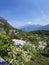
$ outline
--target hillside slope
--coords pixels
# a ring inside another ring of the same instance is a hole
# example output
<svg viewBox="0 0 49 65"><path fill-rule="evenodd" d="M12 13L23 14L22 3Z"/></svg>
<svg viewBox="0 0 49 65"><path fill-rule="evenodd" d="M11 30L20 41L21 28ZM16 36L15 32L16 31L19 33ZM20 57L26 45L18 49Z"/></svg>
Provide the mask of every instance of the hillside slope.
<svg viewBox="0 0 49 65"><path fill-rule="evenodd" d="M0 32L2 32L6 31L7 33L7 29L9 32L10 29L14 29L7 21L7 20L1 17L0 18Z"/></svg>

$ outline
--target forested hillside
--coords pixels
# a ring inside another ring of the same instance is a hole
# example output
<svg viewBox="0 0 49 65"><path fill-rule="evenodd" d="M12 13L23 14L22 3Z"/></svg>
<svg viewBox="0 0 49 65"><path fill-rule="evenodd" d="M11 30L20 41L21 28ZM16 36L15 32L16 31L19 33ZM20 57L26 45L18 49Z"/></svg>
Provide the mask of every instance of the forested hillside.
<svg viewBox="0 0 49 65"><path fill-rule="evenodd" d="M2 22L5 24L2 25L6 27L4 28L4 27L0 27L1 30L0 35L0 57L1 57L11 65L49 65L49 31L48 33L45 31L41 31L31 32L27 33L23 32L20 30L13 28L13 27L9 25L7 27L8 22L7 24L7 21L5 20L0 20L1 24ZM11 40L13 39L19 39L17 40L21 39L19 40L23 39L21 40L27 40L27 41L24 45L20 47L14 44L15 43ZM12 27L12 32L9 33L9 30L11 30L11 27ZM3 28L5 29L3 31L2 32L2 28ZM6 21L6 23L4 23L5 21Z"/></svg>

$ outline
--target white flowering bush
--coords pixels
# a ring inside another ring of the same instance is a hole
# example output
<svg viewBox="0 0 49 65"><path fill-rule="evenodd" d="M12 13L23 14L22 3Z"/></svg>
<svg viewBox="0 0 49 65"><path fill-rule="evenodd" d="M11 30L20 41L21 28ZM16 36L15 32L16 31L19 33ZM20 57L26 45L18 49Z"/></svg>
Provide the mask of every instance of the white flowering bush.
<svg viewBox="0 0 49 65"><path fill-rule="evenodd" d="M28 55L30 54L26 51L25 51L22 49L18 47L11 45L9 50L9 47L8 50L9 51L8 54L9 55L11 59L10 63L13 65L13 64L15 65L19 65L17 64L22 65L23 65L25 61L26 62L30 61L31 57L31 55ZM16 64L14 64L14 63L15 63Z"/></svg>

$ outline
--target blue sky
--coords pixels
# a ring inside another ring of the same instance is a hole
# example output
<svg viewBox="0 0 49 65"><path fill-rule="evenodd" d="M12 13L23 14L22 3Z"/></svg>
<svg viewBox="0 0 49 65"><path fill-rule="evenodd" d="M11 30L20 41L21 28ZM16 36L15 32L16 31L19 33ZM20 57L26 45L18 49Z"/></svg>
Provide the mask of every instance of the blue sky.
<svg viewBox="0 0 49 65"><path fill-rule="evenodd" d="M34 25L38 24L43 25L49 24L49 0L0 0L0 16L3 17L8 20L8 21L11 25L15 27L19 27L27 24L36 24Z"/></svg>

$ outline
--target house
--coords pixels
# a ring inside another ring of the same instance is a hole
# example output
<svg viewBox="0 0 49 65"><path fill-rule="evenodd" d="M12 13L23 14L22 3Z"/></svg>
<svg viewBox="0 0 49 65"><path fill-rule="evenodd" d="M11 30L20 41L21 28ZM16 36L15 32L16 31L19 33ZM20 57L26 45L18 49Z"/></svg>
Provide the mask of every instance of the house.
<svg viewBox="0 0 49 65"><path fill-rule="evenodd" d="M27 41L17 39L13 39L11 40L15 43L14 44L20 47L22 47L26 42Z"/></svg>
<svg viewBox="0 0 49 65"><path fill-rule="evenodd" d="M17 30L11 29L9 30L9 34L13 34L14 36L20 33L15 31Z"/></svg>
<svg viewBox="0 0 49 65"><path fill-rule="evenodd" d="M30 41L26 38L21 38L19 39L27 42Z"/></svg>
<svg viewBox="0 0 49 65"><path fill-rule="evenodd" d="M38 36L38 34L33 34L36 36Z"/></svg>
<svg viewBox="0 0 49 65"><path fill-rule="evenodd" d="M0 57L0 65L11 65L7 63L4 59Z"/></svg>
<svg viewBox="0 0 49 65"><path fill-rule="evenodd" d="M11 33L15 33L15 30L14 29L10 29L9 32Z"/></svg>

